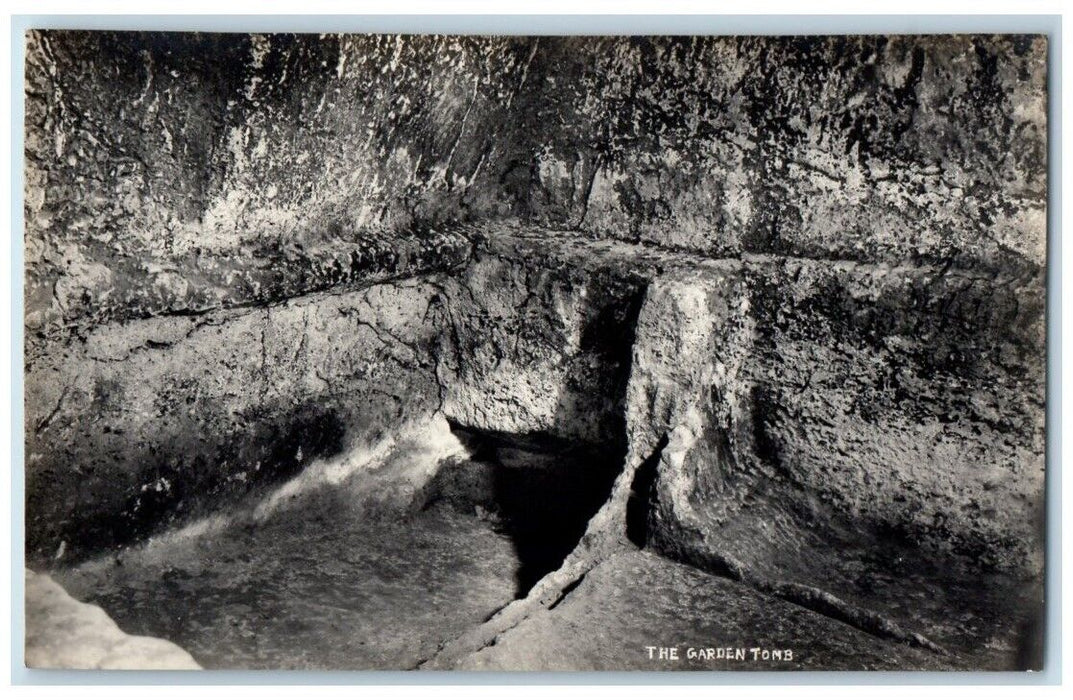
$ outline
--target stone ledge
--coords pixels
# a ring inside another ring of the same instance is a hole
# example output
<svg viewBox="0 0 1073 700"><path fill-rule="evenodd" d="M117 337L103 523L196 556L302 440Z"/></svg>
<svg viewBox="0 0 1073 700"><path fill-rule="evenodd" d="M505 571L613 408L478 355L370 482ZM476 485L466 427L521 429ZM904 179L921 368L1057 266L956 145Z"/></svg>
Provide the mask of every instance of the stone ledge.
<svg viewBox="0 0 1073 700"><path fill-rule="evenodd" d="M541 265L552 267L572 266L589 271L612 271L646 282L662 274L692 270L743 270L761 272L789 266L806 267L828 267L841 273L877 276L888 274L927 278L947 277L968 282L983 281L1002 286L1028 286L1034 284L1044 291L1044 276L1042 271L1030 268L1000 271L977 267L958 267L951 261L944 263L897 264L832 257L814 257L784 254L748 253L720 256L645 242L626 242L612 238L594 237L583 231L536 227L507 222L467 226L464 233L473 239L476 251L518 260L538 259Z"/></svg>
<svg viewBox="0 0 1073 700"><path fill-rule="evenodd" d="M100 324L161 316L191 316L222 309L264 305L327 290L348 291L387 281L451 269L465 263L472 256L470 239L459 231L393 234L364 234L351 239L336 238L306 248L299 244L245 248L237 255L199 253L190 255L187 264L158 264L146 259L75 254L46 261L56 301L46 309L31 300L34 285L28 286L26 322L28 345L40 340L63 339L71 332L81 333Z"/></svg>

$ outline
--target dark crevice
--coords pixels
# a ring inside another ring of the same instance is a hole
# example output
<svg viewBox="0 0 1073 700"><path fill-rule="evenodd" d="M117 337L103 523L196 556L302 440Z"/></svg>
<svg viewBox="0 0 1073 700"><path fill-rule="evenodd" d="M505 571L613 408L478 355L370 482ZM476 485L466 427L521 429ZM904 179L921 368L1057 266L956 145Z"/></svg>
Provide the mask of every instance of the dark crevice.
<svg viewBox="0 0 1073 700"><path fill-rule="evenodd" d="M668 442L668 436L664 434L650 456L638 467L635 473L627 503L626 522L626 533L629 540L639 547L643 548L648 540L649 517L650 505L655 496L655 485L658 473L658 467L661 455Z"/></svg>
<svg viewBox="0 0 1073 700"><path fill-rule="evenodd" d="M516 595L523 598L543 576L558 568L580 540L590 519L607 500L621 464L618 451L584 444L580 445L545 435L516 435L452 427L471 451L470 459L446 465L435 478L426 507L450 507L485 520L498 532L510 538L520 562L516 577Z"/></svg>
<svg viewBox="0 0 1073 700"><path fill-rule="evenodd" d="M552 610L559 606L573 591L579 587L586 577L587 573L584 573L572 582L568 584L561 589L559 597L551 604L548 606L547 610Z"/></svg>

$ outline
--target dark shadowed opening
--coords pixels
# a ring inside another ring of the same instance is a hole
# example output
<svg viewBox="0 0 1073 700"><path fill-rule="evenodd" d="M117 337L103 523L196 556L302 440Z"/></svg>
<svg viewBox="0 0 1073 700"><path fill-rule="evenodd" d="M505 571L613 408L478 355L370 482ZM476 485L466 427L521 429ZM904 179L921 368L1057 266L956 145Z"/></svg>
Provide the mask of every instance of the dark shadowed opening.
<svg viewBox="0 0 1073 700"><path fill-rule="evenodd" d="M445 505L486 520L498 531L511 539L520 563L516 576L517 594L521 598L545 575L558 568L580 540L590 519L608 499L613 482L622 466L622 450L598 446L575 444L544 435L515 435L474 430L453 426L456 434L473 450L470 459L443 467L432 486L427 507Z"/></svg>
<svg viewBox="0 0 1073 700"><path fill-rule="evenodd" d="M643 548L648 541L648 522L661 453L668 443L668 435L663 435L653 452L636 470L627 504L626 524L627 536L631 542Z"/></svg>

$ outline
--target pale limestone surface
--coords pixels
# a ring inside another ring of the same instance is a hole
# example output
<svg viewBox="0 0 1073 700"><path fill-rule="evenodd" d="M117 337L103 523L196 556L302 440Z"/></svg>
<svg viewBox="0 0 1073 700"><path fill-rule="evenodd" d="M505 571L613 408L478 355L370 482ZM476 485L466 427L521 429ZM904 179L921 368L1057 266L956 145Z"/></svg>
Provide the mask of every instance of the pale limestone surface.
<svg viewBox="0 0 1073 700"><path fill-rule="evenodd" d="M37 564L67 569L208 516L226 519L258 498L327 481L330 493L417 503L439 475L419 437L348 491L331 479L417 425L472 429L525 443L547 439L586 443L622 467L574 552L520 601L501 601L510 581L488 580L502 609L482 625L466 614L404 662L448 667L575 595L594 592L581 579L635 544L752 589L916 649L986 650L974 662L989 668L1033 667L1042 605L1045 381L1046 39L1028 36L591 38L199 35L32 32L27 41L27 555ZM288 581L234 565L264 585L218 591L227 604ZM164 569L142 580L145 608L160 585L202 586ZM301 546L281 536L281 556L319 573ZM307 522L328 557L337 554L332 528ZM400 662L394 642L364 658L383 668ZM240 637L263 628L242 601ZM378 538L355 516L354 537ZM467 536L446 546L473 553Z"/></svg>
<svg viewBox="0 0 1073 700"><path fill-rule="evenodd" d="M27 570L25 582L26 627L25 662L28 667L42 669L194 670L202 668L190 654L171 642L151 637L126 635L101 607L77 601L47 575Z"/></svg>

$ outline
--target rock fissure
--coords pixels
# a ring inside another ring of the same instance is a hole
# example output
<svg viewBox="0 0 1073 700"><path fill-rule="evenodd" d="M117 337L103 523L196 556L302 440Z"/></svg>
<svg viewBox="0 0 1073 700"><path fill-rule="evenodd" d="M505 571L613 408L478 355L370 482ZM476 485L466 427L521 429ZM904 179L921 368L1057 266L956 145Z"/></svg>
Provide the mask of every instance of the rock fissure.
<svg viewBox="0 0 1073 700"><path fill-rule="evenodd" d="M640 464L623 469L615 479L607 499L587 523L581 539L559 568L549 573L536 583L524 598L510 602L485 622L448 643L421 668L440 669L453 667L463 658L495 644L497 639L539 613L557 607L579 586L590 571L616 553L627 550L631 546L627 539L627 506ZM663 448L658 446L656 455Z"/></svg>
<svg viewBox="0 0 1073 700"><path fill-rule="evenodd" d="M64 400L67 396L69 391L69 387L65 385L62 389L54 407L47 415L36 424L35 429L35 433L39 434L47 428L52 423L62 410Z"/></svg>

